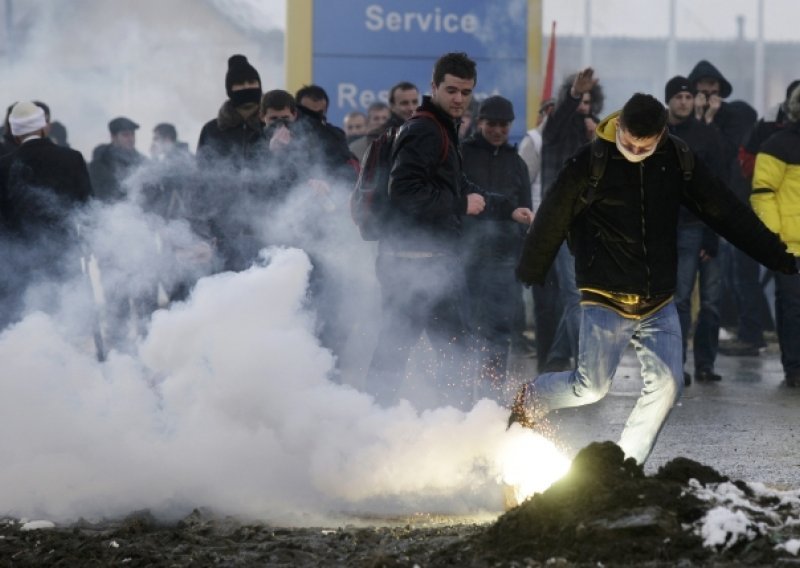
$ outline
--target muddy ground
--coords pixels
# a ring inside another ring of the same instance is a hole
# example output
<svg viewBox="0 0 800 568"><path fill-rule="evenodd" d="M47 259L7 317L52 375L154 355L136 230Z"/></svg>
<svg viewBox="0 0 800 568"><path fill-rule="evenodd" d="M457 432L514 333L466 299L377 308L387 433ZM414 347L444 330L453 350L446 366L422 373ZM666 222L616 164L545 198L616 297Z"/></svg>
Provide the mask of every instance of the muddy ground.
<svg viewBox="0 0 800 568"><path fill-rule="evenodd" d="M178 523L163 525L144 512L119 521L32 530L20 521L9 519L0 522L0 563L4 566L190 566L381 567L446 566L473 567L572 566L800 566L797 549L800 545L800 497L797 492L775 492L738 482L732 482L709 467L684 458L674 459L649 477L632 460L624 461L622 451L611 442L590 444L577 455L569 474L542 494L537 495L488 524L449 524L447 519L385 527L282 528L213 517L209 512L196 511ZM723 510L723 520L716 525L710 521L710 512Z"/></svg>

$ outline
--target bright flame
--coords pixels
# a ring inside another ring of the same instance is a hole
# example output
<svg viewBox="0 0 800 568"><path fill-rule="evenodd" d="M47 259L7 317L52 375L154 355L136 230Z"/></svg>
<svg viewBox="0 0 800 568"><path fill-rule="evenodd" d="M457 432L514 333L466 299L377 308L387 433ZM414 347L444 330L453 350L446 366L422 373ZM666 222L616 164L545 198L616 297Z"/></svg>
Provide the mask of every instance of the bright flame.
<svg viewBox="0 0 800 568"><path fill-rule="evenodd" d="M512 488L517 505L535 493L541 493L566 474L572 462L552 442L533 430L514 425L508 432L499 450L497 459L500 472L500 482Z"/></svg>

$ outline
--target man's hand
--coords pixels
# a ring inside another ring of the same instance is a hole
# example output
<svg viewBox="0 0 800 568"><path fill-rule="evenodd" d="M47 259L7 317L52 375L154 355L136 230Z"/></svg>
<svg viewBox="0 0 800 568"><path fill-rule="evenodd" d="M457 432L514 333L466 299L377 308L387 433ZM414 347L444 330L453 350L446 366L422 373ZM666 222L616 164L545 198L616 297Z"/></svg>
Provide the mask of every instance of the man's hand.
<svg viewBox="0 0 800 568"><path fill-rule="evenodd" d="M722 101L721 97L717 94L712 94L708 96L703 92L698 92L694 99L694 104L695 118L710 124L721 107Z"/></svg>
<svg viewBox="0 0 800 568"><path fill-rule="evenodd" d="M722 101L721 96L714 94L709 97L708 102L708 108L705 113L704 118L706 123L710 124L721 107Z"/></svg>
<svg viewBox="0 0 800 568"><path fill-rule="evenodd" d="M586 131L586 136L587 140L590 140L594 137L597 125L593 118L588 116L584 118L584 123Z"/></svg>
<svg viewBox="0 0 800 568"><path fill-rule="evenodd" d="M284 148L291 142L292 138L291 133L287 127L282 125L277 128L269 142L269 151L276 151Z"/></svg>
<svg viewBox="0 0 800 568"><path fill-rule="evenodd" d="M599 82L599 78L595 78L593 69L590 67L585 68L577 73L570 91L571 96L576 99L581 97L585 93L591 91L594 86Z"/></svg>
<svg viewBox="0 0 800 568"><path fill-rule="evenodd" d="M466 215L477 215L481 213L485 208L485 200L483 196L477 193L471 193L467 195L467 208Z"/></svg>
<svg viewBox="0 0 800 568"><path fill-rule="evenodd" d="M516 222L522 224L530 225L533 221L534 217L534 214L529 208L522 207L515 209L512 213L511 218Z"/></svg>

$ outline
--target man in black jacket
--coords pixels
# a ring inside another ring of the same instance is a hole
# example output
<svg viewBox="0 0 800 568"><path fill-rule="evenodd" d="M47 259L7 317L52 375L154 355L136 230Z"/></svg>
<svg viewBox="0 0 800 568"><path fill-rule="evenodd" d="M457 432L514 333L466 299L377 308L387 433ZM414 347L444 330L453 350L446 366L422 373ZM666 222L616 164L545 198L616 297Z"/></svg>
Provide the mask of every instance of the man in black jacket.
<svg viewBox="0 0 800 568"><path fill-rule="evenodd" d="M199 167L211 169L219 166L221 160L226 164L238 170L248 166L259 159L262 145L262 124L259 114L259 106L262 93L262 87L259 74L244 55L238 54L229 57L225 83L226 93L228 98L220 108L217 117L207 122L202 128L197 146L197 159Z"/></svg>
<svg viewBox="0 0 800 568"><path fill-rule="evenodd" d="M92 162L88 165L95 197L108 203L124 200L127 196L127 192L123 184L126 178L145 162L146 158L135 149L136 139L135 131L140 127L137 123L125 117L117 117L109 122L108 126L111 139L110 143L98 145L93 151Z"/></svg>
<svg viewBox="0 0 800 568"><path fill-rule="evenodd" d="M459 258L463 215L478 215L484 211L493 218L509 218L521 223L529 223L532 217L530 209L523 207L514 208L509 201L496 194L488 194L467 180L463 171L457 131L460 119L471 99L477 76L475 63L463 53L450 53L441 57L434 66L431 96L425 98L413 117L402 126L393 147L389 189L389 213L379 244L376 272L382 289L383 321L367 379L367 386L382 404L393 403L402 382L409 353L424 330L437 353L438 367L435 376L441 401L459 405L470 405L474 380L468 360L469 333L463 267Z"/></svg>
<svg viewBox="0 0 800 568"><path fill-rule="evenodd" d="M5 325L19 316L25 289L33 280L59 278L69 269L68 259L74 259L73 270L78 268L77 255L70 257L70 246L76 245L76 236L70 217L75 209L88 201L92 191L86 164L80 152L58 146L46 137L46 124L44 111L32 102L22 102L15 104L9 116L10 129L17 145L15 151L0 159L0 245L3 249L4 268L0 289L0 295L4 296L0 302L0 325Z"/></svg>
<svg viewBox="0 0 800 568"><path fill-rule="evenodd" d="M675 302L680 321L683 340L683 357L686 362L688 340L691 330L691 297L695 281L699 280L700 307L693 338L693 347L695 378L699 381L719 381L722 377L714 371L720 326L721 268L718 257L719 241L718 235L683 206L679 214L678 233L678 260ZM687 77L675 76L665 85L665 100L668 110L668 131L686 142L694 154L705 163L713 174L723 178L721 149L724 144L719 131L715 126L694 118L694 92ZM684 372L684 385L691 384L691 373Z"/></svg>
<svg viewBox="0 0 800 568"><path fill-rule="evenodd" d="M725 238L772 269L791 274L797 272L794 256L786 252L786 246L698 160L694 161L691 179L685 179L676 141L666 135L666 109L653 96L636 93L618 114L614 113L599 125L596 133L607 154L606 168L594 191L589 184L592 145L587 145L566 164L541 206L525 242L517 272L523 283L541 282L567 235L576 259L576 280L581 293L582 316L578 368L574 371L546 373L519 389L509 421L531 424L551 410L594 403L608 394L615 371L629 342L634 341L645 387L625 426L619 444L627 456L642 464L648 458L659 432L683 389L681 333L673 298L676 280L676 227L681 204Z"/></svg>
<svg viewBox="0 0 800 568"><path fill-rule="evenodd" d="M514 275L514 268L518 259L524 235L524 227L510 219L486 219L481 215L464 217L464 252L472 326L479 341L481 391L498 398L505 383L512 327L516 315L523 309L521 288ZM531 208L530 182L526 165L513 146L508 142L511 125L514 119L514 110L511 101L498 95L489 97L480 103L476 133L463 142L464 171L468 179L481 187L492 188L510 200L514 207Z"/></svg>

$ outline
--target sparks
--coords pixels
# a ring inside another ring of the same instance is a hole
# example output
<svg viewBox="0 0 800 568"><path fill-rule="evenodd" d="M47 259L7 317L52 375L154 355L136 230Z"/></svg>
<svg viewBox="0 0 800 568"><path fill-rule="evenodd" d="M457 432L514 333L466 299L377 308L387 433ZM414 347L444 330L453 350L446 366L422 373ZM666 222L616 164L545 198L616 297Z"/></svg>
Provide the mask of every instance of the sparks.
<svg viewBox="0 0 800 568"><path fill-rule="evenodd" d="M566 474L570 466L570 460L556 447L554 443L535 431L514 425L509 431L498 451L497 460L500 472L499 479L514 495L507 495L507 504L515 506L536 493L541 493Z"/></svg>

